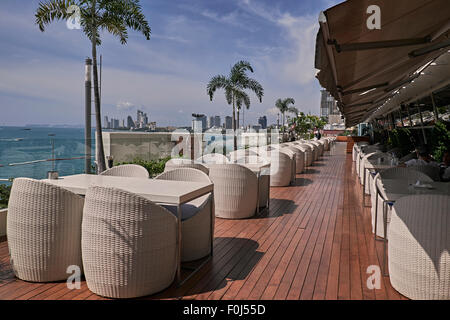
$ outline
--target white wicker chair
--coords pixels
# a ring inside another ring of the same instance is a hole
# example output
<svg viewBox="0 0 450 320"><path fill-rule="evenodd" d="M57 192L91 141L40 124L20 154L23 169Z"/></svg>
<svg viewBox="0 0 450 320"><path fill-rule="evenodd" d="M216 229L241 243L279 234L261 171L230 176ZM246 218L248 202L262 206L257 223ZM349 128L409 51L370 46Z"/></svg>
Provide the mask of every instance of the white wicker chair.
<svg viewBox="0 0 450 320"><path fill-rule="evenodd" d="M418 180L425 183L432 182L433 180L425 174L415 170L411 168L397 167L393 167L379 172L371 182L371 202L372 232L375 233L375 216L377 220L376 236L384 237L383 212L383 198L379 193L378 197L378 204L376 204L376 183L378 179L394 179L405 180L409 183L414 183ZM390 206L387 206L387 228L389 228L389 224L390 220L391 212Z"/></svg>
<svg viewBox="0 0 450 320"><path fill-rule="evenodd" d="M82 255L86 281L89 289L98 295L113 298L132 298L150 295L160 291L170 286L174 279L177 267L177 220L175 216L164 208L140 196L114 188L90 187L86 194L83 220L82 225Z"/></svg>
<svg viewBox="0 0 450 320"><path fill-rule="evenodd" d="M229 153L229 157L231 162L234 162L239 159L243 157L253 156L257 156L258 154L257 152L252 150L246 149L239 149L241 150L232 151Z"/></svg>
<svg viewBox="0 0 450 320"><path fill-rule="evenodd" d="M299 142L294 145L304 151L305 155L305 168L311 166L313 161L313 147L307 144L301 143Z"/></svg>
<svg viewBox="0 0 450 320"><path fill-rule="evenodd" d="M305 165L305 154L303 150L299 147L294 145L284 146L284 144L280 150L288 149L289 150L295 153L295 158L296 164L295 168L295 173L301 173L304 171Z"/></svg>
<svg viewBox="0 0 450 320"><path fill-rule="evenodd" d="M199 170L203 172L208 175L209 173L209 169L203 165L199 163L195 163L195 162L189 159L171 159L166 163L165 167L165 171L170 171L179 168L190 168Z"/></svg>
<svg viewBox="0 0 450 320"><path fill-rule="evenodd" d="M20 279L33 282L50 282L64 280L68 277L67 268L72 265L79 266L82 271L81 248L81 227L84 199L77 195L62 188L37 180L22 178L16 178L13 183L9 203L7 219L7 236L12 268L16 276Z"/></svg>
<svg viewBox="0 0 450 320"><path fill-rule="evenodd" d="M104 171L99 175L110 176L130 177L143 178L147 179L149 178L149 174L147 170L143 167L139 165L131 164L125 164L127 165L122 165L110 168L110 169Z"/></svg>
<svg viewBox="0 0 450 320"><path fill-rule="evenodd" d="M396 290L408 298L424 300L450 300L450 195L415 195L401 198L394 204L390 226L388 247L389 259L388 263L391 283Z"/></svg>
<svg viewBox="0 0 450 320"><path fill-rule="evenodd" d="M268 197L270 185L270 168L267 172L262 172L259 177L259 184L258 188L259 200L259 207L266 207L268 203ZM251 156L238 158L235 163L240 164L268 164L267 159L258 156L250 155Z"/></svg>
<svg viewBox="0 0 450 320"><path fill-rule="evenodd" d="M426 165L419 165L417 166L411 166L409 167L415 169L413 170L419 171L427 175L433 179L435 181L440 181L440 168L436 166Z"/></svg>
<svg viewBox="0 0 450 320"><path fill-rule="evenodd" d="M312 150L312 162L317 161L319 157L319 149L317 145L311 143L311 141L303 141L303 144L310 146Z"/></svg>
<svg viewBox="0 0 450 320"><path fill-rule="evenodd" d="M369 161L377 161L378 159L383 160L383 163L388 165L391 164L392 159L392 155L385 153L377 152L372 154L365 157L363 161L361 161L361 170L366 170L365 177L366 181L364 182L365 184L365 191L364 189L365 194L370 194L371 192L371 185L373 181L373 179L370 174L366 168L366 164L367 165ZM363 181L364 177L364 173L362 173L360 177L361 184Z"/></svg>
<svg viewBox="0 0 450 320"><path fill-rule="evenodd" d="M210 166L210 178L214 184L214 193L215 213L216 217L228 219L243 219L251 217L255 214L256 210L258 181L256 175L250 170L237 164L219 164Z"/></svg>
<svg viewBox="0 0 450 320"><path fill-rule="evenodd" d="M213 195L209 194L188 203L182 205L182 261L191 261L203 258L211 253L211 245L213 237L214 218L214 206L212 196ZM204 172L191 168L180 168L165 172L154 178L160 180L184 181L197 182L204 182L211 183L210 179ZM177 216L177 207L168 205L163 206Z"/></svg>
<svg viewBox="0 0 450 320"><path fill-rule="evenodd" d="M259 155L264 158L271 163L270 176L270 186L273 187L289 186L292 179L293 169L291 157L285 153L281 152L277 150L270 152L263 152Z"/></svg>
<svg viewBox="0 0 450 320"><path fill-rule="evenodd" d="M195 162L199 163L212 164L225 164L230 163L229 159L225 156L221 154L216 153L212 153L210 154L206 154L196 160Z"/></svg>

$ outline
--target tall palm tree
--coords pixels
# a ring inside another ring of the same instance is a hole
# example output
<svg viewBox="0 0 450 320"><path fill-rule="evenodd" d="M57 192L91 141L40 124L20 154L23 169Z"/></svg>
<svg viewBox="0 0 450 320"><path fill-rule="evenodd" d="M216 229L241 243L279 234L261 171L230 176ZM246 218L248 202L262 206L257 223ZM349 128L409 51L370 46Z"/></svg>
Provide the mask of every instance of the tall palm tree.
<svg viewBox="0 0 450 320"><path fill-rule="evenodd" d="M285 122L285 115L287 112L294 113L298 114L298 109L293 106L290 107L290 105L294 105L295 104L295 100L292 98L288 98L284 99L278 99L275 104L276 108L278 108L280 112L282 115L282 125L284 128Z"/></svg>
<svg viewBox="0 0 450 320"><path fill-rule="evenodd" d="M238 61L232 68L228 77L221 75L214 76L207 85L207 92L212 102L216 89L224 89L227 102L233 107L232 120L232 126L234 134L234 149L237 150L236 125L236 107L239 111L244 104L248 110L250 106L250 98L246 91L248 89L254 92L261 104L264 93L264 90L260 83L254 79L248 77L246 73L247 71L254 72L250 63L246 61Z"/></svg>
<svg viewBox="0 0 450 320"><path fill-rule="evenodd" d="M68 20L72 15L72 10L69 14L68 9L73 5L77 6L80 10L80 24L83 32L90 41L93 61L93 69L94 89L96 120L96 135L97 145L96 152L98 164L98 171L103 172L106 168L102 135L100 99L98 78L97 57L97 46L101 45L100 31L107 31L120 39L121 44L126 45L128 38L128 29L139 31L145 36L147 40L150 40L151 29L143 13L139 0L48 0L40 3L35 15L36 23L41 31L45 32L45 27L55 20Z"/></svg>

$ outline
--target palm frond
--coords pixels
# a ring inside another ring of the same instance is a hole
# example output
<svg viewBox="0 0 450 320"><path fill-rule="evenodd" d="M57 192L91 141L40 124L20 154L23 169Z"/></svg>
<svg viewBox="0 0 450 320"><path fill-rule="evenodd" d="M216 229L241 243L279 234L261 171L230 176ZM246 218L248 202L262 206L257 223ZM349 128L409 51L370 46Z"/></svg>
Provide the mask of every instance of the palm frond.
<svg viewBox="0 0 450 320"><path fill-rule="evenodd" d="M236 105L238 108L240 110L243 104L248 110L250 107L250 98L247 93L243 91L238 90L234 92L234 93L236 101Z"/></svg>
<svg viewBox="0 0 450 320"><path fill-rule="evenodd" d="M55 20L65 20L69 19L72 14L68 14L68 8L72 5L76 5L75 1L69 0L50 0L46 2L40 2L37 10L35 16L35 22L39 27L39 29L43 32L45 31L45 27Z"/></svg>
<svg viewBox="0 0 450 320"><path fill-rule="evenodd" d="M214 94L217 89L225 89L230 86L228 80L225 76L221 75L217 75L211 79L207 86L207 94L209 95L211 102L213 99Z"/></svg>

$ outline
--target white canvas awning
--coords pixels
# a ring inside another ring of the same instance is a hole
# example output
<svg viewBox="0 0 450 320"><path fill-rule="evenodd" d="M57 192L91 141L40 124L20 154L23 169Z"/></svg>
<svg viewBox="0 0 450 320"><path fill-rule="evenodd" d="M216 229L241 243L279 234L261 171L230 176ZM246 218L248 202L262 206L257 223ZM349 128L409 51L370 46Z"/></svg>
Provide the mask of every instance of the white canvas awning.
<svg viewBox="0 0 450 320"><path fill-rule="evenodd" d="M436 69L436 65L430 66L435 60L448 54L450 46L450 0L348 0L323 12L319 18L320 28L317 38L316 51L316 68L320 70L317 75L320 84L325 88L337 99L339 107L345 118L348 127L372 118L375 111L382 114L386 109L386 101L399 94L400 90L414 82L428 82L430 86L434 86L450 78L450 69L444 67L431 78L426 76L430 69ZM366 9L371 5L378 5L381 9L381 29L369 30L366 23L369 16ZM410 91L412 97L419 94L423 87L417 87L415 92ZM409 96L404 92L401 99L408 100ZM428 68L423 76L424 70L419 70L423 67Z"/></svg>

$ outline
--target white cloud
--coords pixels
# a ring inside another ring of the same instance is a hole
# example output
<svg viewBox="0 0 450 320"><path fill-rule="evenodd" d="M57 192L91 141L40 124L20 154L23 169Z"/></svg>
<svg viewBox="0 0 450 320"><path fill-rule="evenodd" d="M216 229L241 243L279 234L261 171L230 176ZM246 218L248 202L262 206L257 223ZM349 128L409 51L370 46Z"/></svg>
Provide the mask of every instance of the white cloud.
<svg viewBox="0 0 450 320"><path fill-rule="evenodd" d="M273 108L269 108L271 109L266 110L266 113L271 116L277 116L278 112L279 114L279 109L275 107Z"/></svg>
<svg viewBox="0 0 450 320"><path fill-rule="evenodd" d="M133 103L126 101L119 101L116 106L118 110L123 111L129 111L133 109L134 109L135 105Z"/></svg>
<svg viewBox="0 0 450 320"><path fill-rule="evenodd" d="M252 0L241 0L239 4L245 10L272 23L282 30L282 35L285 39L286 47L284 48L280 58L278 54L272 54L268 51L267 54L256 57L260 63L283 82L294 82L300 85L308 84L315 80L314 58L315 54L315 40L318 29L317 17L311 15L299 16L293 16L289 13L282 13L276 8L267 8Z"/></svg>

